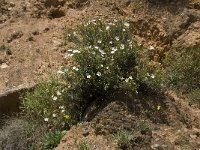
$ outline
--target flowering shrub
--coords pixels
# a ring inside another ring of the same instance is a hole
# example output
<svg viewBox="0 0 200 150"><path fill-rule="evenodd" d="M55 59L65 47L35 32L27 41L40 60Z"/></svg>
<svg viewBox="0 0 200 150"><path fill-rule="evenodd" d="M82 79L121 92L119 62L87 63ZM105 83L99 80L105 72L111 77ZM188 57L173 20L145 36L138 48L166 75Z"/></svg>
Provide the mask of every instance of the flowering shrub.
<svg viewBox="0 0 200 150"><path fill-rule="evenodd" d="M72 63L67 67L63 68L64 77L67 82L72 89L76 89L76 93L79 93L79 97L84 100L88 101L92 99L99 98L109 95L116 91L123 90L127 92L128 91L135 93L137 86L135 81L137 76L136 68L136 60L137 48L132 41L130 33L130 24L127 22L119 21L115 21L111 23L107 23L100 20L92 20L80 26L74 30L66 30L65 37L66 41L75 43L76 47L68 50L68 57L71 57Z"/></svg>
<svg viewBox="0 0 200 150"><path fill-rule="evenodd" d="M67 107L67 105L65 105L65 101L64 96L65 90L64 85L60 83L57 79L54 78L49 81L42 82L37 85L34 89L33 91L30 91L25 94L22 98L22 112L25 118L32 122L36 123L37 124L43 124L47 126L48 128L46 129L60 129L65 126L66 123L70 123L70 116Z"/></svg>

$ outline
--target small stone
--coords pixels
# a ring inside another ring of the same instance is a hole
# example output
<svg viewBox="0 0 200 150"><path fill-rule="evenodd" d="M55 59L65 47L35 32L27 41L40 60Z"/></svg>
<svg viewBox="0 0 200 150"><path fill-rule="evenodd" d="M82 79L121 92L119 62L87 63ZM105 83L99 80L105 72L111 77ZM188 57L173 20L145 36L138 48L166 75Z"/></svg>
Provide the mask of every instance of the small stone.
<svg viewBox="0 0 200 150"><path fill-rule="evenodd" d="M11 7L9 7L8 10L10 11L14 8Z"/></svg>
<svg viewBox="0 0 200 150"><path fill-rule="evenodd" d="M10 2L10 6L13 7L15 6L15 3L14 2Z"/></svg>
<svg viewBox="0 0 200 150"><path fill-rule="evenodd" d="M47 27L42 31L45 33L49 31L51 29Z"/></svg>
<svg viewBox="0 0 200 150"><path fill-rule="evenodd" d="M35 35L39 35L40 34L39 31L33 31L32 34Z"/></svg>
<svg viewBox="0 0 200 150"><path fill-rule="evenodd" d="M3 63L0 67L2 69L8 68L9 66L5 63Z"/></svg>
<svg viewBox="0 0 200 150"><path fill-rule="evenodd" d="M89 131L85 131L82 135L86 137L89 135Z"/></svg>
<svg viewBox="0 0 200 150"><path fill-rule="evenodd" d="M53 40L51 41L55 44L53 45L58 47L62 45L62 42L58 40Z"/></svg>
<svg viewBox="0 0 200 150"><path fill-rule="evenodd" d="M197 135L195 134L190 134L190 136L192 139L196 139L197 137Z"/></svg>
<svg viewBox="0 0 200 150"><path fill-rule="evenodd" d="M154 149L159 147L159 144L155 144L150 146L152 147L150 148Z"/></svg>

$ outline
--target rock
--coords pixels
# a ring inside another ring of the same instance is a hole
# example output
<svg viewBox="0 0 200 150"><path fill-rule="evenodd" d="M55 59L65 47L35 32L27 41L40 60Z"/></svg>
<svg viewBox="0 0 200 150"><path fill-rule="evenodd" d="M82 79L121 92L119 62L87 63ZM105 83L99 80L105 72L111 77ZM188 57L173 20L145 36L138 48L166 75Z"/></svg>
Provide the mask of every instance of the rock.
<svg viewBox="0 0 200 150"><path fill-rule="evenodd" d="M58 47L62 45L62 44L61 40L53 40L51 41L55 44L53 45Z"/></svg>
<svg viewBox="0 0 200 150"><path fill-rule="evenodd" d="M2 69L8 68L9 66L5 63L3 63L0 67Z"/></svg>
<svg viewBox="0 0 200 150"><path fill-rule="evenodd" d="M160 145L159 144L155 144L150 146L152 147L150 148L154 149L158 148Z"/></svg>
<svg viewBox="0 0 200 150"><path fill-rule="evenodd" d="M190 138L195 139L197 138L197 135L195 134L190 134Z"/></svg>
<svg viewBox="0 0 200 150"><path fill-rule="evenodd" d="M40 34L39 31L33 31L32 34L35 35L39 35Z"/></svg>

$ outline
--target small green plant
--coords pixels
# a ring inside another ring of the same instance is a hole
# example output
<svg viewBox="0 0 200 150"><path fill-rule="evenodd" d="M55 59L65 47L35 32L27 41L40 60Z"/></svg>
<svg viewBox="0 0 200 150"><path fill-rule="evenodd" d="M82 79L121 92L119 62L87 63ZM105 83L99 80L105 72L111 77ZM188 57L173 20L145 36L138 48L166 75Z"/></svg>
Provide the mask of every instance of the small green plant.
<svg viewBox="0 0 200 150"><path fill-rule="evenodd" d="M0 46L0 51L4 51L7 55L11 55L12 53L11 49L9 49L11 48L7 46L3 44L3 45Z"/></svg>
<svg viewBox="0 0 200 150"><path fill-rule="evenodd" d="M91 147L89 142L85 140L82 141L76 144L78 150L91 150Z"/></svg>
<svg viewBox="0 0 200 150"><path fill-rule="evenodd" d="M59 144L62 137L63 137L63 133L59 131L55 131L57 132L50 132L46 133L42 139L42 146L44 150L50 150L54 148Z"/></svg>
<svg viewBox="0 0 200 150"><path fill-rule="evenodd" d="M200 44L196 45L196 46L181 50L182 51L170 51L165 61L166 71L166 82L168 86L169 87L174 90L174 89L184 94L188 95L194 99L198 100L200 96L199 92L197 92L200 87Z"/></svg>
<svg viewBox="0 0 200 150"><path fill-rule="evenodd" d="M183 145L188 145L189 143L189 138L185 136L180 136L179 139L178 138L176 142L178 145L185 146Z"/></svg>
<svg viewBox="0 0 200 150"><path fill-rule="evenodd" d="M196 102L199 106L200 108L200 88L196 88L198 89L195 89L191 92L187 94L187 96L192 102Z"/></svg>
<svg viewBox="0 0 200 150"><path fill-rule="evenodd" d="M115 136L114 134L114 139L115 139L117 143L120 148L125 149L131 146L132 143L135 137L134 137L132 132L124 130L119 130L116 134Z"/></svg>
<svg viewBox="0 0 200 150"><path fill-rule="evenodd" d="M64 77L66 81L70 86L79 98L75 98L81 100L82 104L81 106L84 107L90 101L98 98L101 99L106 96L110 95L117 91L122 90L122 91L136 93L137 86L136 81L137 76L136 65L137 64L136 60L138 48L132 41L130 32L130 25L128 22L118 21L114 21L110 23L105 22L100 20L93 20L83 24L79 26L75 29L70 32L67 28L65 35L66 42L73 42L77 45L73 48L68 50L68 54L72 59L72 63L67 67L63 68L65 71Z"/></svg>
<svg viewBox="0 0 200 150"><path fill-rule="evenodd" d="M144 130L148 128L149 128L149 124L144 120L138 120L135 125L135 129L139 131Z"/></svg>

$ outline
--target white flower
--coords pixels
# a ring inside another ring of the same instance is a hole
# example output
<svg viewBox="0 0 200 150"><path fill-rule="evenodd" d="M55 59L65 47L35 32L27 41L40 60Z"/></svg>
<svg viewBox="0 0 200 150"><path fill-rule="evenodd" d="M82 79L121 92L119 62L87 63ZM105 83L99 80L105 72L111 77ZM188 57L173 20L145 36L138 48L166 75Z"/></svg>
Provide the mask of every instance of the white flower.
<svg viewBox="0 0 200 150"><path fill-rule="evenodd" d="M106 30L109 30L110 28L110 26L106 26Z"/></svg>
<svg viewBox="0 0 200 150"><path fill-rule="evenodd" d="M129 82L129 78L127 78L126 77L125 82Z"/></svg>
<svg viewBox="0 0 200 150"><path fill-rule="evenodd" d="M54 118L58 115L55 114L52 114L52 115Z"/></svg>
<svg viewBox="0 0 200 150"><path fill-rule="evenodd" d="M96 75L98 76L101 76L101 73L99 72L98 71Z"/></svg>
<svg viewBox="0 0 200 150"><path fill-rule="evenodd" d="M138 91L136 89L136 94L138 94Z"/></svg>
<svg viewBox="0 0 200 150"><path fill-rule="evenodd" d="M64 113L65 111L66 110L62 109L61 112Z"/></svg>
<svg viewBox="0 0 200 150"><path fill-rule="evenodd" d="M114 54L115 52L116 51L111 51L111 54Z"/></svg>
<svg viewBox="0 0 200 150"><path fill-rule="evenodd" d="M95 49L99 49L99 47L98 46L94 46Z"/></svg>
<svg viewBox="0 0 200 150"><path fill-rule="evenodd" d="M76 35L76 32L74 30L73 34Z"/></svg>
<svg viewBox="0 0 200 150"><path fill-rule="evenodd" d="M102 63L100 66L103 67Z"/></svg>
<svg viewBox="0 0 200 150"><path fill-rule="evenodd" d="M68 52L72 52L74 50L70 49L69 48Z"/></svg>
<svg viewBox="0 0 200 150"><path fill-rule="evenodd" d="M55 97L54 95L53 100L56 101L57 99L56 95Z"/></svg>
<svg viewBox="0 0 200 150"><path fill-rule="evenodd" d="M107 54L102 50L99 50L99 52L103 55Z"/></svg>
<svg viewBox="0 0 200 150"><path fill-rule="evenodd" d="M116 41L119 41L119 37L115 37Z"/></svg>
<svg viewBox="0 0 200 150"><path fill-rule="evenodd" d="M131 25L127 22L125 22L124 25L125 27L129 27Z"/></svg>
<svg viewBox="0 0 200 150"><path fill-rule="evenodd" d="M127 30L123 29L121 30L125 32Z"/></svg>
<svg viewBox="0 0 200 150"><path fill-rule="evenodd" d="M103 42L100 40L98 40L97 43L101 44Z"/></svg>
<svg viewBox="0 0 200 150"><path fill-rule="evenodd" d="M107 71L109 68L110 67L106 67Z"/></svg>
<svg viewBox="0 0 200 150"><path fill-rule="evenodd" d="M117 22L116 18L115 20L114 18L114 22Z"/></svg>
<svg viewBox="0 0 200 150"><path fill-rule="evenodd" d="M74 55L76 53L82 53L78 50L73 50Z"/></svg>
<svg viewBox="0 0 200 150"><path fill-rule="evenodd" d="M153 78L154 80L155 76L154 73L153 75L152 73L151 78Z"/></svg>
<svg viewBox="0 0 200 150"><path fill-rule="evenodd" d="M57 91L57 96L60 96L61 95L60 91Z"/></svg>
<svg viewBox="0 0 200 150"><path fill-rule="evenodd" d="M133 80L133 77L131 76L128 78L131 80Z"/></svg>
<svg viewBox="0 0 200 150"><path fill-rule="evenodd" d="M113 47L112 46L111 50L116 51L117 51L117 48Z"/></svg>
<svg viewBox="0 0 200 150"><path fill-rule="evenodd" d="M57 74L64 74L66 72L64 72L60 70L59 71L58 69Z"/></svg>
<svg viewBox="0 0 200 150"><path fill-rule="evenodd" d="M122 49L122 51L125 47L125 45L123 44L121 44L120 49Z"/></svg>
<svg viewBox="0 0 200 150"><path fill-rule="evenodd" d="M64 56L64 57L66 60L69 56L70 58L72 54L65 53Z"/></svg>
<svg viewBox="0 0 200 150"><path fill-rule="evenodd" d="M44 118L44 121L47 122L50 120L48 118Z"/></svg>
<svg viewBox="0 0 200 150"><path fill-rule="evenodd" d="M117 48L113 47L112 46L111 51L112 49L111 54L114 54L117 50Z"/></svg>
<svg viewBox="0 0 200 150"><path fill-rule="evenodd" d="M64 56L64 58L72 57L74 54L70 54L66 53Z"/></svg>
<svg viewBox="0 0 200 150"><path fill-rule="evenodd" d="M109 44L113 44L112 40L111 42L110 40Z"/></svg>
<svg viewBox="0 0 200 150"><path fill-rule="evenodd" d="M111 26L114 25L116 24L110 22L110 23L107 24Z"/></svg>
<svg viewBox="0 0 200 150"><path fill-rule="evenodd" d="M59 106L59 109L64 109L64 106Z"/></svg>
<svg viewBox="0 0 200 150"><path fill-rule="evenodd" d="M149 49L150 50L154 50L155 48L153 46L149 46L148 50Z"/></svg>
<svg viewBox="0 0 200 150"><path fill-rule="evenodd" d="M78 68L74 66L72 69L76 71L80 70Z"/></svg>
<svg viewBox="0 0 200 150"><path fill-rule="evenodd" d="M92 76L87 73L86 76L87 79L90 79L91 77Z"/></svg>

